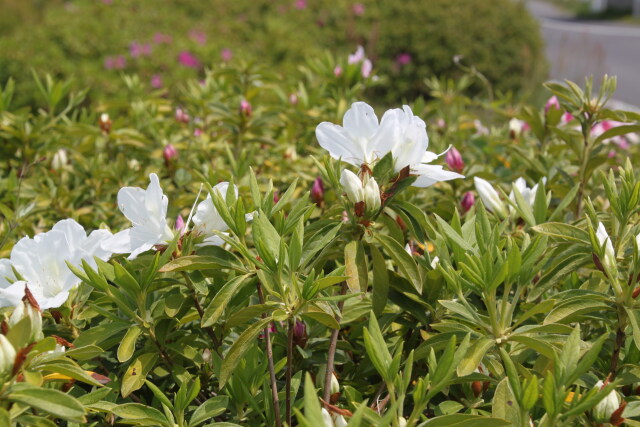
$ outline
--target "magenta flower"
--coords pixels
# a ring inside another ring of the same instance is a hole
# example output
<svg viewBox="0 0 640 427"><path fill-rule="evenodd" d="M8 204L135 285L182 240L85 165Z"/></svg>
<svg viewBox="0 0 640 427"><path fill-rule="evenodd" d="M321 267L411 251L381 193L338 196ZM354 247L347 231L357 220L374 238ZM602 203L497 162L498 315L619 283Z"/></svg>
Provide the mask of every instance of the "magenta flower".
<svg viewBox="0 0 640 427"><path fill-rule="evenodd" d="M154 34L153 40L155 44L171 44L172 42L172 37L169 35L158 32Z"/></svg>
<svg viewBox="0 0 640 427"><path fill-rule="evenodd" d="M399 66L403 66L408 65L412 60L412 56L408 53L400 53L396 58L396 62Z"/></svg>
<svg viewBox="0 0 640 427"><path fill-rule="evenodd" d="M183 51L179 53L178 60L183 66L190 68L198 68L201 66L200 62L196 56L190 52L186 51Z"/></svg>
<svg viewBox="0 0 640 427"><path fill-rule="evenodd" d="M473 193L471 192L466 192L463 196L462 200L461 201L461 205L463 212L466 212L471 209L471 208L475 203L475 197Z"/></svg>
<svg viewBox="0 0 640 427"><path fill-rule="evenodd" d="M130 57L135 58L145 56L150 56L152 51L152 45L147 43L141 44L133 41L130 45Z"/></svg>
<svg viewBox="0 0 640 427"><path fill-rule="evenodd" d="M445 161L451 170L458 172L462 172L465 165L460 153L455 147L451 147L449 151L447 152L445 157Z"/></svg>
<svg viewBox="0 0 640 427"><path fill-rule="evenodd" d="M295 4L295 8L299 10L303 10L306 9L307 5L307 4L306 0L296 0L294 6Z"/></svg>
<svg viewBox="0 0 640 427"><path fill-rule="evenodd" d="M201 136L203 134L203 130L199 128L196 128L194 131L194 136L197 137Z"/></svg>
<svg viewBox="0 0 640 427"><path fill-rule="evenodd" d="M561 119L564 124L566 124L573 120L574 118L574 117L571 113L567 112L565 112L562 117L562 119Z"/></svg>
<svg viewBox="0 0 640 427"><path fill-rule="evenodd" d="M324 200L324 191L325 193L323 182L321 178L322 177L318 177L314 180L310 194L311 199L318 205L321 206Z"/></svg>
<svg viewBox="0 0 640 427"><path fill-rule="evenodd" d="M233 57L233 53L231 49L227 48L223 48L221 51L221 57L223 61L227 62L231 61Z"/></svg>
<svg viewBox="0 0 640 427"><path fill-rule="evenodd" d="M169 165L172 161L178 157L178 153L176 149L172 144L169 144L164 147L163 152L163 156L167 165Z"/></svg>
<svg viewBox="0 0 640 427"><path fill-rule="evenodd" d="M250 103L245 99L243 99L240 103L240 113L246 117L250 117L252 113L252 107Z"/></svg>
<svg viewBox="0 0 640 427"><path fill-rule="evenodd" d="M193 30L189 33L189 37L195 42L201 45L202 45L206 44L207 38L206 34L204 32L197 30Z"/></svg>
<svg viewBox="0 0 640 427"><path fill-rule="evenodd" d="M126 58L121 55L117 55L119 56L112 57L110 56L105 59L104 65L105 69L124 69L126 66Z"/></svg>
<svg viewBox="0 0 640 427"><path fill-rule="evenodd" d="M162 87L163 85L161 75L157 74L154 74L151 78L151 79L150 83L152 87L158 89Z"/></svg>
<svg viewBox="0 0 640 427"><path fill-rule="evenodd" d="M353 3L352 9L353 13L357 16L362 16L365 12L365 8L364 4L360 3L355 3L354 5Z"/></svg>

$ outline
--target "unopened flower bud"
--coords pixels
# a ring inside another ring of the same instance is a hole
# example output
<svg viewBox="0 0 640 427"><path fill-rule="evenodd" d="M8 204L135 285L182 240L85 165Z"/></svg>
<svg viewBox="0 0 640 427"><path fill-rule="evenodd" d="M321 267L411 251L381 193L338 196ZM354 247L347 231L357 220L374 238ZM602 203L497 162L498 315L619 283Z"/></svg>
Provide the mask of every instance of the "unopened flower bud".
<svg viewBox="0 0 640 427"><path fill-rule="evenodd" d="M485 207L492 212L502 218L506 218L508 214L507 210L498 193L491 185L490 183L483 179L474 176L474 183L477 191Z"/></svg>
<svg viewBox="0 0 640 427"><path fill-rule="evenodd" d="M165 163L167 166L171 164L173 160L177 158L178 157L178 153L176 149L172 144L169 144L164 147L163 152L163 156L165 160Z"/></svg>
<svg viewBox="0 0 640 427"><path fill-rule="evenodd" d="M546 113L552 108L558 110L562 109L561 108L558 98L554 95L548 100L545 106L545 113Z"/></svg>
<svg viewBox="0 0 640 427"><path fill-rule="evenodd" d="M52 159L51 165L52 169L56 170L60 170L61 169L68 163L67 153L65 149L59 149L54 155Z"/></svg>
<svg viewBox="0 0 640 427"><path fill-rule="evenodd" d="M447 153L445 157L445 161L451 170L458 172L462 172L465 165L460 153L455 147L451 147L451 148Z"/></svg>
<svg viewBox="0 0 640 427"><path fill-rule="evenodd" d="M185 231L185 223L183 217L180 215L177 216L175 223L175 227L176 231L180 232L180 235L183 235Z"/></svg>
<svg viewBox="0 0 640 427"><path fill-rule="evenodd" d="M331 395L335 394L340 392L340 387L339 382L335 374L332 374L331 381L330 391Z"/></svg>
<svg viewBox="0 0 640 427"><path fill-rule="evenodd" d="M252 114L252 107L250 103L245 99L243 99L240 103L240 110L241 114L249 118Z"/></svg>
<svg viewBox="0 0 640 427"><path fill-rule="evenodd" d="M596 236L599 242L600 246L604 245L604 256L602 260L603 266L608 269L614 269L616 265L616 258L614 249L610 238L603 224L599 221L598 227L596 231Z"/></svg>
<svg viewBox="0 0 640 427"><path fill-rule="evenodd" d="M305 348L308 338L306 329L306 325L303 321L296 320L293 333L294 335L294 343L301 348Z"/></svg>
<svg viewBox="0 0 640 427"><path fill-rule="evenodd" d="M334 74L336 77L340 77L342 75L343 71L342 67L340 66L336 66L334 69Z"/></svg>
<svg viewBox="0 0 640 427"><path fill-rule="evenodd" d="M296 94L295 93L291 93L289 96L289 100L290 104L295 105L298 103L298 98Z"/></svg>
<svg viewBox="0 0 640 427"><path fill-rule="evenodd" d="M345 169L341 172L340 182L349 200L353 203L358 203L364 201L364 190L361 179L355 174L349 170Z"/></svg>
<svg viewBox="0 0 640 427"><path fill-rule="evenodd" d="M463 212L468 212L475 203L475 197L473 193L469 191L464 194L461 201L461 205Z"/></svg>
<svg viewBox="0 0 640 427"><path fill-rule="evenodd" d="M601 423L608 422L610 419L612 414L619 408L620 404L620 400L614 389L609 394L594 407L593 412L594 417L597 422ZM598 381L595 386L601 389L604 387L604 383L602 381Z"/></svg>
<svg viewBox="0 0 640 427"><path fill-rule="evenodd" d="M406 427L407 425L407 420L403 417L399 417L398 420L398 426L401 427Z"/></svg>
<svg viewBox="0 0 640 427"><path fill-rule="evenodd" d="M320 206L323 204L324 198L324 186L321 177L318 177L314 180L310 194L311 199Z"/></svg>
<svg viewBox="0 0 640 427"><path fill-rule="evenodd" d="M16 351L13 346L9 341L4 335L0 335L0 373L3 374L12 371L14 363L16 356Z"/></svg>
<svg viewBox="0 0 640 427"><path fill-rule="evenodd" d="M369 213L375 213L380 209L381 205L380 189L374 177L369 177L364 187L364 198L366 210Z"/></svg>

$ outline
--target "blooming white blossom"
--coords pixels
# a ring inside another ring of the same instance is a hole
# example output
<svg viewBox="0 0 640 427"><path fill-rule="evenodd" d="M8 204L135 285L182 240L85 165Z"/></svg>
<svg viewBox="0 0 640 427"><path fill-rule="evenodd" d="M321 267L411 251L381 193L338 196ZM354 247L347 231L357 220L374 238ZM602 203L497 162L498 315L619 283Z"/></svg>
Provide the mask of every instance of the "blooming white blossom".
<svg viewBox="0 0 640 427"><path fill-rule="evenodd" d="M488 181L478 177L474 177L474 183L477 191L483 203L487 209L503 218L507 217L508 213L507 210L498 193Z"/></svg>
<svg viewBox="0 0 640 427"><path fill-rule="evenodd" d="M596 232L596 236L598 240L600 245L605 245L604 259L602 261L604 266L613 269L616 264L616 258L614 249L610 238L602 222L599 222Z"/></svg>
<svg viewBox="0 0 640 427"><path fill-rule="evenodd" d="M156 173L151 173L150 178L150 183L146 190L138 187L124 187L119 190L117 198L119 207L122 212L132 223L132 227L119 232L102 244L102 248L113 253L130 253L128 259L134 259L140 254L159 244L166 244L174 238L174 233L168 225L166 216L168 203L168 199L163 193Z"/></svg>
<svg viewBox="0 0 640 427"><path fill-rule="evenodd" d="M229 228L228 224L224 221L215 207L210 194L208 194L206 199L198 204L193 220L195 226L194 230L204 235L205 239L202 245L214 245L219 246L224 243L221 237L215 234L215 231L222 232L226 232ZM221 182L214 186L212 189L224 199L228 190L229 182ZM246 214L244 218L248 221L253 218L253 214ZM235 184L233 188L237 199L238 194L238 190Z"/></svg>
<svg viewBox="0 0 640 427"><path fill-rule="evenodd" d="M0 259L0 307L9 307L18 305L24 295L24 286L12 286L16 279L9 259Z"/></svg>
<svg viewBox="0 0 640 427"><path fill-rule="evenodd" d="M82 226L72 219L68 219L57 222L50 231L36 235L32 238L25 237L18 241L12 250L10 258L11 264L25 281L16 281L3 290L1 304L7 306L16 305L25 294L25 286L27 286L42 309L58 307L68 299L69 292L79 284L81 280L71 272L66 263L79 266L83 260L94 268L96 267L95 256L105 261L111 256L111 252L101 247L101 243L112 237L111 233L106 230L95 230L88 236Z"/></svg>
<svg viewBox="0 0 640 427"><path fill-rule="evenodd" d="M593 412L594 416L598 422L607 422L610 420L612 413L619 408L620 404L620 400L616 392L613 389L609 394L594 407ZM595 386L600 389L604 388L604 383L602 381L598 381Z"/></svg>
<svg viewBox="0 0 640 427"><path fill-rule="evenodd" d="M535 200L538 188L538 184L534 185L533 187L529 188L525 179L520 177L513 183L513 187L518 189L523 198L530 206L534 205ZM512 190L509 195L509 198L516 204L515 192ZM543 178L543 182L547 183L546 182L546 178Z"/></svg>
<svg viewBox="0 0 640 427"><path fill-rule="evenodd" d="M406 104L402 109L387 110L379 123L372 107L362 102L356 102L345 114L342 126L327 122L320 123L316 129L316 136L321 146L326 149L333 158L340 159L357 167L363 164L371 165L389 153L392 153L394 169L397 173L409 166L410 173L418 176L412 186L427 187L439 181L449 180L464 177L457 173L443 170L442 166L428 164L440 156L427 150L429 141L425 122L414 114Z"/></svg>

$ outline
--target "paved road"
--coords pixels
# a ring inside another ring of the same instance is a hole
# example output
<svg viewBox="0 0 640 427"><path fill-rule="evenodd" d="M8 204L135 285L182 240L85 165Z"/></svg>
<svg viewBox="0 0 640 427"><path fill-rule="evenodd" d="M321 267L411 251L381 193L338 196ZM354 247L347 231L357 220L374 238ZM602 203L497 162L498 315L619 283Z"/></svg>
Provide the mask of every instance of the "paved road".
<svg viewBox="0 0 640 427"><path fill-rule="evenodd" d="M618 87L614 99L640 107L640 27L622 23L583 21L573 19L565 12L549 4L536 0L529 0L527 4L531 12L541 22L541 29L547 45L547 54L550 64L550 78L559 80L568 79L582 83L585 76L594 75L594 80L599 80L603 74L616 75L618 79Z"/></svg>

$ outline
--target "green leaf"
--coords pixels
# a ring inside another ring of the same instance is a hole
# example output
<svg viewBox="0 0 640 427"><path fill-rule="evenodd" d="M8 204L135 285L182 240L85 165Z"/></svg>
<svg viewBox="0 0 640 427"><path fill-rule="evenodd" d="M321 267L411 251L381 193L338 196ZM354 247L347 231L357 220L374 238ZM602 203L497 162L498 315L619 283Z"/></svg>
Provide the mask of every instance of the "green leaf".
<svg viewBox="0 0 640 427"><path fill-rule="evenodd" d="M215 396L206 401L195 410L189 422L189 426L193 427L211 419L224 413L229 403L229 396Z"/></svg>
<svg viewBox="0 0 640 427"><path fill-rule="evenodd" d="M632 133L636 133L640 132L640 125L624 125L620 126L614 127L606 131L596 138L593 144L597 144L607 139L613 138L613 137L627 134Z"/></svg>
<svg viewBox="0 0 640 427"><path fill-rule="evenodd" d="M243 276L238 276L232 279L224 285L211 301L205 310L202 317L202 327L208 327L214 325L219 320L232 297L237 294L239 289L253 280L255 276L251 274L248 274Z"/></svg>
<svg viewBox="0 0 640 427"><path fill-rule="evenodd" d="M451 241L459 246L466 251L473 251L473 247L467 241L463 239L461 235L456 232L450 225L437 215L435 215L436 220L441 230Z"/></svg>
<svg viewBox="0 0 640 427"><path fill-rule="evenodd" d="M507 378L503 378L496 387L493 399L492 400L492 406L491 413L492 417L505 419L511 422L511 425L517 426L520 422L520 413L517 401L512 392Z"/></svg>
<svg viewBox="0 0 640 427"><path fill-rule="evenodd" d="M253 238L256 249L264 261L269 266L275 266L280 249L280 242L281 238L277 231L267 218L266 214L260 210L254 217L252 228L253 232ZM284 260L279 261L284 262Z"/></svg>
<svg viewBox="0 0 640 427"><path fill-rule="evenodd" d="M613 309L608 302L604 301L600 298L596 299L591 298L587 295L576 297L558 303L549 313L543 322L544 325L555 323L567 323L579 316L594 312L601 312L608 311Z"/></svg>
<svg viewBox="0 0 640 427"><path fill-rule="evenodd" d="M372 307L375 315L379 315L382 314L387 302L389 290L389 275L387 270L386 261L380 251L375 246L371 245L369 246L371 254L373 270L372 289Z"/></svg>
<svg viewBox="0 0 640 427"><path fill-rule="evenodd" d="M629 323L631 327L632 331L633 340L636 348L640 349L640 321L637 310L634 310L624 306L624 308L629 318Z"/></svg>
<svg viewBox="0 0 640 427"><path fill-rule="evenodd" d="M246 269L236 256L222 248L214 246L206 249L210 255L190 255L180 257L164 265L159 271L162 272L170 272L206 270L229 269L241 272L246 272ZM215 255L210 253L215 251Z"/></svg>
<svg viewBox="0 0 640 427"><path fill-rule="evenodd" d="M568 224L555 222L544 223L531 228L536 232L558 238L562 240L583 243L590 246L590 238L588 232L585 231L579 228Z"/></svg>
<svg viewBox="0 0 640 427"><path fill-rule="evenodd" d="M171 427L165 416L157 409L136 403L127 403L116 406L111 409L112 413L117 416L123 418L124 421L148 422L155 423L158 425Z"/></svg>
<svg viewBox="0 0 640 427"><path fill-rule="evenodd" d="M127 397L132 392L141 388L145 382L146 377L149 371L153 368L158 357L157 353L147 353L140 356L133 362L129 366L122 380L121 391L122 397Z"/></svg>
<svg viewBox="0 0 640 427"><path fill-rule="evenodd" d="M428 427L489 427L512 426L511 422L504 419L488 417L478 415L466 414L453 414L433 418L421 424L421 426Z"/></svg>
<svg viewBox="0 0 640 427"><path fill-rule="evenodd" d="M488 338L481 338L477 341L468 349L467 353L456 369L458 376L465 376L473 373L480 364L486 352L494 346L495 342L493 339Z"/></svg>
<svg viewBox="0 0 640 427"><path fill-rule="evenodd" d="M263 328L273 320L272 317L268 317L255 323L244 330L228 351L221 365L219 381L221 390L227 382L235 368L242 358L244 354L251 346L255 344L255 339Z"/></svg>
<svg viewBox="0 0 640 427"><path fill-rule="evenodd" d="M412 256L406 252L404 248L396 241L387 235L376 233L375 238L381 243L385 250L395 263L404 277L406 279L411 283L418 293L422 294L422 280L420 272L416 263Z"/></svg>
<svg viewBox="0 0 640 427"><path fill-rule="evenodd" d="M392 361L392 358L378 324L375 316L372 312L369 319L369 327L364 329L363 333L365 348L368 355L377 371L385 380L387 382L393 381L389 372Z"/></svg>
<svg viewBox="0 0 640 427"><path fill-rule="evenodd" d="M304 397L304 416L307 426L311 427L324 426L324 421L322 415L321 408L311 375L307 372L305 376Z"/></svg>
<svg viewBox="0 0 640 427"><path fill-rule="evenodd" d="M309 318L321 323L326 326L332 329L339 329L339 324L333 315L330 314L323 311L309 311L301 314L303 315L301 316Z"/></svg>
<svg viewBox="0 0 640 427"><path fill-rule="evenodd" d="M34 387L24 383L14 385L10 390L7 399L11 401L17 402L48 413L52 415L66 420L78 422L84 422L85 411L83 405L78 400L71 396L55 389Z"/></svg>
<svg viewBox="0 0 640 427"><path fill-rule="evenodd" d="M132 325L125 334L123 339L120 344L117 351L117 355L118 361L123 362L128 361L132 356L135 350L136 341L138 337L142 331L140 327L136 325Z"/></svg>
<svg viewBox="0 0 640 427"><path fill-rule="evenodd" d="M358 241L351 241L346 245L344 250L345 264L345 274L348 278L346 280L348 286L352 293L356 293L367 290L368 273L366 261L362 242Z"/></svg>

